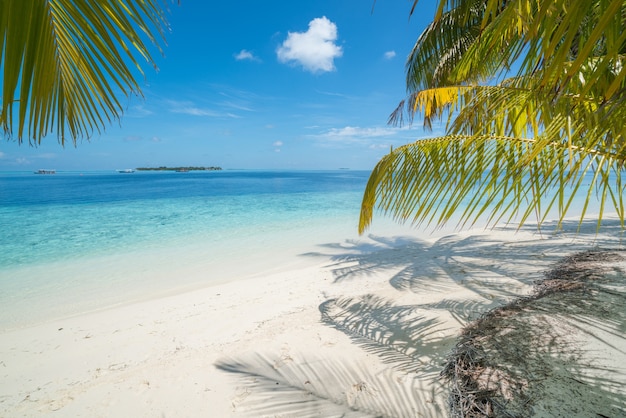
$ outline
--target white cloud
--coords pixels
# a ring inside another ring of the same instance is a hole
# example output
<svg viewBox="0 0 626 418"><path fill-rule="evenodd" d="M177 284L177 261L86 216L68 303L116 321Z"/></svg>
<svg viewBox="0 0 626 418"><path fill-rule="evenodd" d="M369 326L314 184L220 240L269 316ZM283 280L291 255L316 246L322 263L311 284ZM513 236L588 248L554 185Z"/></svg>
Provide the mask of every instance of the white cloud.
<svg viewBox="0 0 626 418"><path fill-rule="evenodd" d="M235 59L239 61L245 60L254 61L260 62L260 59L253 54L252 52L245 49L242 49L240 52L234 55Z"/></svg>
<svg viewBox="0 0 626 418"><path fill-rule="evenodd" d="M139 118L151 115L153 112L145 108L145 107L141 105L131 106L131 111L129 112L128 117Z"/></svg>
<svg viewBox="0 0 626 418"><path fill-rule="evenodd" d="M380 143L376 144L371 144L369 147L369 149L375 150L382 149L388 149L390 148L390 144L383 143Z"/></svg>
<svg viewBox="0 0 626 418"><path fill-rule="evenodd" d="M162 139L160 137L154 136L151 138L152 143L153 142L157 142L155 143L162 142Z"/></svg>
<svg viewBox="0 0 626 418"><path fill-rule="evenodd" d="M343 128L332 128L320 136L328 139L337 140L344 140L368 138L385 137L397 134L398 130L397 128L383 128L379 127L369 128L363 128L347 126Z"/></svg>
<svg viewBox="0 0 626 418"><path fill-rule="evenodd" d="M194 104L190 102L185 101L181 101L169 100L168 103L170 107L169 110L170 112L180 114L185 114L193 116L223 117L238 118L238 116L234 114L226 112L218 112L210 109L204 108L199 107Z"/></svg>
<svg viewBox="0 0 626 418"><path fill-rule="evenodd" d="M345 98L349 99L350 97L351 96L342 93L338 93L334 92L323 91L317 90L316 92L320 94L335 97Z"/></svg>
<svg viewBox="0 0 626 418"><path fill-rule="evenodd" d="M390 144L398 145L404 143L404 134L408 130L405 128L381 127L361 127L347 126L342 128L333 128L314 135L307 136L316 140L319 145L330 147L361 146L366 147L373 150L389 148Z"/></svg>
<svg viewBox="0 0 626 418"><path fill-rule="evenodd" d="M254 112L254 109L244 104L240 104L229 101L226 101L219 103L221 106L233 108L233 109L246 111L250 112Z"/></svg>
<svg viewBox="0 0 626 418"><path fill-rule="evenodd" d="M278 147L282 146L283 144L283 142L281 141L275 141L273 144L273 146Z"/></svg>
<svg viewBox="0 0 626 418"><path fill-rule="evenodd" d="M387 59L391 59L395 57L396 56L396 52L392 50L384 53L384 57Z"/></svg>
<svg viewBox="0 0 626 418"><path fill-rule="evenodd" d="M183 107L173 108L169 110L174 113L186 114L196 116L211 116L215 117L220 116L218 113L210 110L191 106L185 106Z"/></svg>
<svg viewBox="0 0 626 418"><path fill-rule="evenodd" d="M0 152L0 159L4 158L6 154L5 154L2 152Z"/></svg>
<svg viewBox="0 0 626 418"><path fill-rule="evenodd" d="M342 56L343 52L341 47L335 44L337 37L337 26L326 17L322 17L314 19L310 22L308 31L304 32L289 32L287 38L277 50L277 56L279 61L283 63L293 63L301 65L304 69L313 73L333 71L335 68L334 63L334 59Z"/></svg>

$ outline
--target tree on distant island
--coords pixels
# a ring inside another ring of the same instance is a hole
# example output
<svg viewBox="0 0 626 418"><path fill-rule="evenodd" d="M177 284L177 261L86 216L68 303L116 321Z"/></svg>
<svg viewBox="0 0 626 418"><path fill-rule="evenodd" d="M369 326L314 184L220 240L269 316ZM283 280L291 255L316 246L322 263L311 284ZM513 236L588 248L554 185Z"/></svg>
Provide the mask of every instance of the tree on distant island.
<svg viewBox="0 0 626 418"><path fill-rule="evenodd" d="M87 1L65 0L10 0L0 2L0 67L3 71L3 87L0 112L0 124L6 136L14 138L20 143L27 138L30 144L38 144L45 135L55 133L61 145L68 139L75 143L80 138L88 138L95 132L101 133L108 124L121 118L123 108L117 96L121 92L124 96L141 95L141 90L136 80L136 74L144 74L138 60L143 60L156 67L148 47L151 42L160 50L158 38L163 39L167 26L163 9L159 0L95 0Z"/></svg>
<svg viewBox="0 0 626 418"><path fill-rule="evenodd" d="M440 0L433 20L420 36L408 58L406 67L407 97L390 117L390 123L401 124L406 116L411 123L416 113L423 117L425 127L430 129L434 120L447 116L445 136L417 141L393 150L375 166L364 193L359 226L361 234L370 224L376 208L400 221L441 226L459 214L461 225L472 224L485 215L490 226L502 221L516 221L521 227L531 215L541 224L552 209L557 209L560 224L568 212L575 192L585 192L588 201L596 194L600 199L599 228L603 213L609 206L615 209L624 228L624 184L622 177L626 160L626 3L622 0L556 0L552 1L458 0ZM586 204L580 215L581 222L587 208ZM412 14L419 3L414 0Z"/></svg>

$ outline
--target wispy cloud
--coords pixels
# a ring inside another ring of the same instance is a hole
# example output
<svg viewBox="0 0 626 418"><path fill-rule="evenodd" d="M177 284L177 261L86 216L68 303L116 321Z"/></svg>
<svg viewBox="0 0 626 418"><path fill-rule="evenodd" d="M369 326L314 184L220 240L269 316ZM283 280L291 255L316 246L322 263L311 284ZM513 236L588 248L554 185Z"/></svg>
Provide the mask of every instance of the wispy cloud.
<svg viewBox="0 0 626 418"><path fill-rule="evenodd" d="M396 135L400 129L396 128L392 128L380 127L366 128L348 126L341 128L333 128L317 136L320 137L335 140L349 140L353 139L360 140L367 138L386 137Z"/></svg>
<svg viewBox="0 0 626 418"><path fill-rule="evenodd" d="M283 144L283 142L279 140L277 142L276 140L273 144L273 146L278 147L282 146Z"/></svg>
<svg viewBox="0 0 626 418"><path fill-rule="evenodd" d="M323 95L336 97L347 98L351 98L351 97L345 94L341 93L324 91L317 90L316 92Z"/></svg>
<svg viewBox="0 0 626 418"><path fill-rule="evenodd" d="M261 62L260 58L259 58L252 53L252 52L245 49L243 49L238 53L233 55L237 61L246 61L244 60L250 61Z"/></svg>
<svg viewBox="0 0 626 418"><path fill-rule="evenodd" d="M289 32L287 38L277 50L277 56L279 61L283 63L289 63L300 65L307 71L314 73L329 72L335 70L334 60L343 54L342 48L334 43L337 39L337 25L325 17L320 17L312 20L309 24L309 29L305 32Z"/></svg>
<svg viewBox="0 0 626 418"><path fill-rule="evenodd" d="M389 60L392 59L396 56L396 52L392 50L384 53L384 57Z"/></svg>
<svg viewBox="0 0 626 418"><path fill-rule="evenodd" d="M129 112L127 116L133 118L139 118L151 115L154 113L143 106L141 105L136 105L131 107Z"/></svg>
<svg viewBox="0 0 626 418"><path fill-rule="evenodd" d="M1 152L0 153L0 159L4 158L6 155L5 153Z"/></svg>
<svg viewBox="0 0 626 418"><path fill-rule="evenodd" d="M220 103L220 105L234 109L239 110L250 112L254 112L254 109L253 109L245 104L232 102L233 101L225 101Z"/></svg>
<svg viewBox="0 0 626 418"><path fill-rule="evenodd" d="M406 136L404 134L407 129L403 128L383 127L361 127L348 126L340 128L332 128L320 133L312 135L308 135L308 137L314 139L321 145L332 147L352 146L357 145L374 150L389 148L392 144L395 146L406 142Z"/></svg>
<svg viewBox="0 0 626 418"><path fill-rule="evenodd" d="M206 117L219 117L238 118L238 116L232 113L215 111L211 109L206 108L197 106L191 102L184 101L176 101L171 100L168 101L170 113L185 114L193 116Z"/></svg>
<svg viewBox="0 0 626 418"><path fill-rule="evenodd" d="M375 144L370 144L368 148L374 150L384 149L388 149L390 148L390 144L386 143L373 143Z"/></svg>
<svg viewBox="0 0 626 418"><path fill-rule="evenodd" d="M137 135L130 135L123 138L124 142L135 142L144 141L145 138L141 136ZM149 137L151 138L145 139L151 142L158 143L162 142L162 138L155 136Z"/></svg>
<svg viewBox="0 0 626 418"><path fill-rule="evenodd" d="M208 109L204 109L192 106L181 106L183 107L171 108L170 112L174 113L185 114L196 116L206 116L217 117L223 115L219 113Z"/></svg>

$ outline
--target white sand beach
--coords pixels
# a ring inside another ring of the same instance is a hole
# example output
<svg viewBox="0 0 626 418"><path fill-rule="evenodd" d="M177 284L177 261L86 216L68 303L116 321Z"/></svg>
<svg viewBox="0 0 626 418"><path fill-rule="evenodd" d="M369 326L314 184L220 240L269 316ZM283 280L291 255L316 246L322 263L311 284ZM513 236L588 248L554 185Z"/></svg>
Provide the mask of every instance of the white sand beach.
<svg viewBox="0 0 626 418"><path fill-rule="evenodd" d="M464 325L488 310L529 293L535 281L564 257L582 250L597 248L624 250L626 237L615 220L609 220L597 235L594 223L585 224L577 235L575 220L567 224L564 232L555 234L553 225L546 223L541 234L532 228L476 230L433 236L407 228L406 236L369 236L356 240L322 243L310 253L298 255L307 263L285 263L241 279L176 294L39 323L3 332L0 336L0 417L219 417L242 416L294 417L313 416L361 416L434 417L447 415L447 395L438 378L443 364ZM598 361L611 371L615 399L626 400L626 349L625 324L572 327L571 338L584 334L581 349L588 347L597 367ZM585 390L572 395L572 402L584 400ZM626 264L614 268L623 275Z"/></svg>

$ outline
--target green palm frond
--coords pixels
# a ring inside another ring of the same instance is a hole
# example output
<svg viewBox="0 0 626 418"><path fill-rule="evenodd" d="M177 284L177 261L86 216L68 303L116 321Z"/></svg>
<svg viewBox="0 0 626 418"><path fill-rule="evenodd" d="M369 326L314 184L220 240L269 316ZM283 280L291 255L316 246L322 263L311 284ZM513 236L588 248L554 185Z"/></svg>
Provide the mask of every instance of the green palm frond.
<svg viewBox="0 0 626 418"><path fill-rule="evenodd" d="M492 77L499 71L510 68L516 61L521 59L519 74L531 74L541 68L544 73L542 80L544 87L554 89L564 88L588 63L595 56L596 64L586 83L588 89L598 86L608 72L616 74L611 84L605 86L606 99L611 97L624 87L623 59L626 30L624 20L626 13L626 4L621 0L602 1L592 0L562 0L551 2L532 0L509 2L501 0L458 0L454 1L440 1L439 8L441 12L424 31L417 41L407 61L407 87L411 90L445 86L450 84L473 83ZM583 94L588 95L591 91L585 90Z"/></svg>
<svg viewBox="0 0 626 418"><path fill-rule="evenodd" d="M624 160L597 151L546 141L558 124L537 139L486 136L469 136L451 135L420 141L395 149L378 163L370 176L362 202L359 230L361 234L370 225L376 208L400 222L442 226L456 216L459 226L471 225L482 218L488 226L503 221L516 221L521 225L532 216L542 223L551 211L556 210L558 221L563 221L578 192L585 192L590 199L596 193L602 203L598 223L607 205L611 205L622 219L624 218L624 197L625 187L620 174ZM581 221L587 210L586 205L580 214ZM616 176L616 184L612 183L612 174Z"/></svg>
<svg viewBox="0 0 626 418"><path fill-rule="evenodd" d="M21 0L0 2L0 66L3 72L2 105L0 113L0 121L6 137L15 137L19 143L28 137L29 143L39 143L45 135L55 133L62 145L68 137L73 141L102 131L106 125L119 118L123 111L118 95L142 94L135 75L142 74L141 61L155 65L149 50L149 44L157 45L167 28L164 13L155 0L104 0L90 1L68 0Z"/></svg>
<svg viewBox="0 0 626 418"><path fill-rule="evenodd" d="M445 136L416 142L394 150L376 165L364 192L359 229L362 233L370 224L376 208L402 222L442 225L456 217L460 225L472 224L483 218L489 226L502 221L515 221L521 225L533 215L540 224L553 210L561 222L579 193L587 198L579 213L582 220L592 199L599 201L598 226L605 211L614 209L624 225L624 185L621 175L626 165L626 58L626 4L621 0L558 0L553 2L488 0L440 0L434 20L419 38L407 62L408 96L391 115L389 123L402 123L405 117L410 121L418 114L422 116L426 127L430 127L434 119L448 116ZM518 67L516 75L509 70ZM508 70L508 78L501 77Z"/></svg>
<svg viewBox="0 0 626 418"><path fill-rule="evenodd" d="M434 85L440 86L458 84L458 80L452 78L451 73L467 50L476 40L480 34L480 25L485 7L477 1L468 11L468 17L463 10L455 9L447 12L427 26L420 36L408 57L406 65L407 73L406 79L409 90L422 90ZM483 74L477 72L473 74L473 80L480 80ZM495 53L490 57L495 58Z"/></svg>

